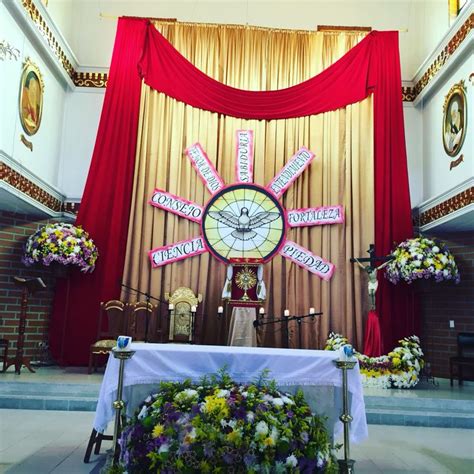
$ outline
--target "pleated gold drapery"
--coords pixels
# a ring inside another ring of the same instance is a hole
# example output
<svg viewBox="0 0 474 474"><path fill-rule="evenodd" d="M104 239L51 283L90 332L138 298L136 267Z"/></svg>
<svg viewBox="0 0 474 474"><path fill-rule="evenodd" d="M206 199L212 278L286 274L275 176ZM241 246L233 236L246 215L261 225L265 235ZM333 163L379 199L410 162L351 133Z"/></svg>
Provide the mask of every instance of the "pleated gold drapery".
<svg viewBox="0 0 474 474"><path fill-rule="evenodd" d="M170 98L143 85L133 193L123 283L160 297L180 286L188 286L204 296L202 312L206 315L198 327L201 343L224 343L224 328L215 316L225 278L225 266L207 254L152 270L147 254L150 249L200 235L200 225L151 206L147 203L155 186L204 206L210 196L184 153L186 147L199 141L227 185L234 182L235 130L253 129L255 142L254 182L265 186L301 146L306 146L317 155L313 163L283 196L282 203L287 209L344 204L346 224L290 229L287 237L335 264L337 270L328 283L278 256L265 266L264 278L267 286L267 312L278 317L286 307L294 314L305 314L311 306L324 313L319 323L303 325L303 347L322 347L329 330L341 331L362 347L363 323L367 305L359 271L349 261L350 257L363 254L374 239L373 146L372 98L336 111L303 118L267 121L243 120L197 109ZM247 90L281 89L301 82L322 71L353 47L364 36L353 33L321 33L219 25L206 25L158 22L156 26L178 50L206 74L228 85ZM264 345L281 345L281 332L267 325L262 340Z"/></svg>

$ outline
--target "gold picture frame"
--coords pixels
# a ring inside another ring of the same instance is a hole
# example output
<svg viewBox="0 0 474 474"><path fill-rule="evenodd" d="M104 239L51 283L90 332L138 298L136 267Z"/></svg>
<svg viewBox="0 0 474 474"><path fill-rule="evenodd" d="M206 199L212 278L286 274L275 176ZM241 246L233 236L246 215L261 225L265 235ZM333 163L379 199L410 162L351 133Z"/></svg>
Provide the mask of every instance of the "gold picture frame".
<svg viewBox="0 0 474 474"><path fill-rule="evenodd" d="M447 155L454 157L459 153L463 145L466 133L467 123L467 104L464 80L453 85L445 98L443 108L442 137L444 149Z"/></svg>
<svg viewBox="0 0 474 474"><path fill-rule="evenodd" d="M43 109L44 87L44 83L41 72L36 64L28 57L23 66L20 83L19 100L19 112L21 125L25 133L30 136L34 135L38 130L41 124L42 113Z"/></svg>

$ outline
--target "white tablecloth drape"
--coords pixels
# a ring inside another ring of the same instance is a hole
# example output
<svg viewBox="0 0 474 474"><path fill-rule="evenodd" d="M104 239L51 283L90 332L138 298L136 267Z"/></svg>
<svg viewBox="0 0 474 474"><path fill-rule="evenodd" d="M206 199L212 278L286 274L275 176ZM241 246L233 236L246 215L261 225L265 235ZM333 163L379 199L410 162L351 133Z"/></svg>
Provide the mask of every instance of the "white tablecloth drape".
<svg viewBox="0 0 474 474"><path fill-rule="evenodd" d="M230 346L234 346L257 347L257 333L253 325L256 318L256 309L253 307L234 307L232 310L227 344Z"/></svg>
<svg viewBox="0 0 474 474"><path fill-rule="evenodd" d="M265 368L270 370L270 375L284 391L295 392L298 388L302 388L314 412L329 416L328 423L333 435L337 438L342 432L342 423L337 419L342 410L342 375L333 362L338 356L337 352L327 351L246 347L209 346L166 344L132 343L131 349L137 352L133 357L125 362L124 391L124 399L127 403L127 415L131 415L138 405L149 393L156 393L159 381L180 381L187 379L197 381L205 375L215 373L224 366L236 382L251 382L256 380ZM99 396L93 428L102 433L115 414L112 404L116 397L119 361L111 355L107 365ZM353 419L350 429L351 440L358 443L368 436L363 394L359 369L357 364L353 370L348 371L348 380L350 399L350 408Z"/></svg>

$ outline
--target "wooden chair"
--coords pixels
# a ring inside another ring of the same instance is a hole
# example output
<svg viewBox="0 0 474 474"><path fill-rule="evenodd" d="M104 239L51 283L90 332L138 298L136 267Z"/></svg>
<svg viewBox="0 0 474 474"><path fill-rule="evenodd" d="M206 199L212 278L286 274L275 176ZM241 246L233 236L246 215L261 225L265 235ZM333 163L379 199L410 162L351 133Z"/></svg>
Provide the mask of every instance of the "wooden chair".
<svg viewBox="0 0 474 474"><path fill-rule="evenodd" d="M450 358L450 383L453 387L453 380L456 376L454 372L454 368L457 367L457 375L459 385L463 385L463 368L469 367L474 369L474 333L467 333L463 332L458 334L457 339L458 355Z"/></svg>
<svg viewBox="0 0 474 474"><path fill-rule="evenodd" d="M97 371L97 357L99 356L108 354L112 348L116 345L117 336L126 334L126 313L128 308L127 304L117 300L112 300L110 301L101 303L98 324L97 341L90 346L89 364L88 371L89 375L92 371L92 367L94 364L94 371ZM108 329L103 331L103 314L105 313L107 317Z"/></svg>
<svg viewBox="0 0 474 474"><path fill-rule="evenodd" d="M196 333L195 335L196 323L195 318L197 313L193 315L191 311L192 306L197 307L202 300L202 295L198 295L196 296L190 288L180 287L174 291L172 295L165 293L165 299L174 305L174 309L171 311L169 325L169 342L183 342L192 343L196 342Z"/></svg>
<svg viewBox="0 0 474 474"><path fill-rule="evenodd" d="M152 321L153 315L156 315L156 306L148 302L138 302L130 304L129 320L128 324L127 335L131 336L133 341L148 342L150 338Z"/></svg>
<svg viewBox="0 0 474 474"><path fill-rule="evenodd" d="M9 340L1 337L0 342L0 349L4 349L3 350L2 358L3 362L2 372L5 372L7 367L8 355L9 344Z"/></svg>

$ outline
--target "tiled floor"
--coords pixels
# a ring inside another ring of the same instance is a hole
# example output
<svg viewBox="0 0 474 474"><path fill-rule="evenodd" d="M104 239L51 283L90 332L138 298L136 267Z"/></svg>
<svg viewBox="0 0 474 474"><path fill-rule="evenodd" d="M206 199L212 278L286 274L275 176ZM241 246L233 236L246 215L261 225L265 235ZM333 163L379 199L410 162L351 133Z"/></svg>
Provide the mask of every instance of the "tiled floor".
<svg viewBox="0 0 474 474"><path fill-rule="evenodd" d="M90 432L94 414L90 412L73 412L21 410L6 410L0 410L0 473L19 474L38 474L49 473L62 474L99 473L104 461L104 456L98 457L92 456L91 463L86 465L82 461ZM469 430L442 428L427 428L369 425L369 439L360 445L353 445L351 455L356 461L356 473L440 473L469 474L474 472L474 430ZM110 447L110 442L104 442L104 448Z"/></svg>

